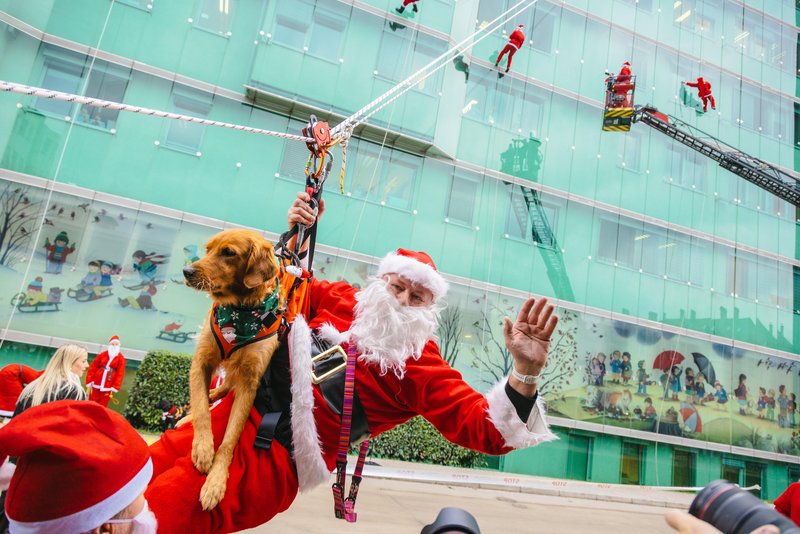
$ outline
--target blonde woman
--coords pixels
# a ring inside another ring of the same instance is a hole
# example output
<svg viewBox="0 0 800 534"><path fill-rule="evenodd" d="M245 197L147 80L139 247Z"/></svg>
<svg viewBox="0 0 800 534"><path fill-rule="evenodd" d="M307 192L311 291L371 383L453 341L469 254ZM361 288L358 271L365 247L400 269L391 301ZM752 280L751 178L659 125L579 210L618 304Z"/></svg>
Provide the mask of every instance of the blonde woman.
<svg viewBox="0 0 800 534"><path fill-rule="evenodd" d="M86 349L68 343L58 348L50 360L41 376L26 386L19 397L14 414L15 416L31 407L58 400L86 400L87 396L81 384L81 379L88 366L88 354Z"/></svg>

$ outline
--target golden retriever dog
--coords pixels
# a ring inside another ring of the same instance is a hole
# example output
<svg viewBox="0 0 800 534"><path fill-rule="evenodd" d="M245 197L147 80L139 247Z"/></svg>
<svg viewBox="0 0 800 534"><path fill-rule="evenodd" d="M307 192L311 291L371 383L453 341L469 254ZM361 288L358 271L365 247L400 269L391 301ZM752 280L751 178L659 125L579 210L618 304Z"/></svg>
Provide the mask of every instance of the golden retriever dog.
<svg viewBox="0 0 800 534"><path fill-rule="evenodd" d="M240 340L235 338L233 324L219 325L225 317L238 317L245 314L252 319L264 309L265 299L273 299L279 271L272 244L254 230L232 229L215 234L206 244L206 256L183 269L186 285L207 292L215 304L198 338L190 372L190 399L194 432L192 448L192 460L198 471L209 474L200 492L200 501L204 510L213 509L225 495L229 468L234 450L251 410L259 381L265 371L278 344L278 335L273 335L257 342L247 343L232 350ZM222 398L231 389L235 389L235 398L222 442L215 455L209 402ZM209 392L210 382L213 372L223 361L227 376L222 386Z"/></svg>

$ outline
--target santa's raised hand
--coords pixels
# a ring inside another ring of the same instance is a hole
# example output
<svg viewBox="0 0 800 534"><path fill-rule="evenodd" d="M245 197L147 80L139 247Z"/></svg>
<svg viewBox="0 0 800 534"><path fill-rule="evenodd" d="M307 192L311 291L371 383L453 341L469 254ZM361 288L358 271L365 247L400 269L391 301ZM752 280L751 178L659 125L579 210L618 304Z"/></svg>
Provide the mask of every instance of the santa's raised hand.
<svg viewBox="0 0 800 534"><path fill-rule="evenodd" d="M517 391L525 396L532 397L538 388L534 378L540 374L546 363L551 337L559 318L553 314L554 308L544 297L538 299L531 297L525 301L516 319L513 323L509 317L504 317L504 337L506 346L514 360L514 368L516 372L509 377L509 384Z"/></svg>

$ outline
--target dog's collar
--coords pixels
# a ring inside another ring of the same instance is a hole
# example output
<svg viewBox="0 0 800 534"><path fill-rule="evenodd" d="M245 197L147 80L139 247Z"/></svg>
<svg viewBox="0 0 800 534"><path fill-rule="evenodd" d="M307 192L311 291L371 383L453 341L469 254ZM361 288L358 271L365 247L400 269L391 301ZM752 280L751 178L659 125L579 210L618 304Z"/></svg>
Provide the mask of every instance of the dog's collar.
<svg viewBox="0 0 800 534"><path fill-rule="evenodd" d="M269 323L270 325L274 323L280 303L280 282L277 278L274 291L255 307L244 307L229 305L217 305L214 309L214 321L220 328L233 326L237 338L232 344L238 344L253 339Z"/></svg>

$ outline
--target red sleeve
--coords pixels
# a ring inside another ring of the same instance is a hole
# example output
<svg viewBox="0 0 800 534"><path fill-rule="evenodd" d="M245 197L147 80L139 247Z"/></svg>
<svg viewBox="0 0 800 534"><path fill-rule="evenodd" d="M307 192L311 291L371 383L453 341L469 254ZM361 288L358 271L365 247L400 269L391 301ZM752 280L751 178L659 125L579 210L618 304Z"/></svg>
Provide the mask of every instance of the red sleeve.
<svg viewBox="0 0 800 534"><path fill-rule="evenodd" d="M776 510L787 517L791 518L792 504L792 499L795 491L799 483L791 483L788 487L774 502L774 506Z"/></svg>
<svg viewBox="0 0 800 534"><path fill-rule="evenodd" d="M692 82L686 82L686 84L687 86L696 88L698 87L698 83Z"/></svg>
<svg viewBox="0 0 800 534"><path fill-rule="evenodd" d="M409 360L405 377L400 381L401 389L399 397L412 410L425 418L450 441L459 445L491 455L502 455L513 449L504 445L504 439L489 419L487 412L488 406L486 398L468 385L457 370L453 369L443 360L435 343L428 342L419 361Z"/></svg>
<svg viewBox="0 0 800 534"><path fill-rule="evenodd" d="M119 391L121 388L124 377L126 366L126 361L123 355L121 353L116 357L114 362L116 366L115 372L113 376L113 382L110 387Z"/></svg>
<svg viewBox="0 0 800 534"><path fill-rule="evenodd" d="M96 356L92 361L89 366L86 373L86 385L92 384L96 375L97 371L99 367L99 362L103 353Z"/></svg>

